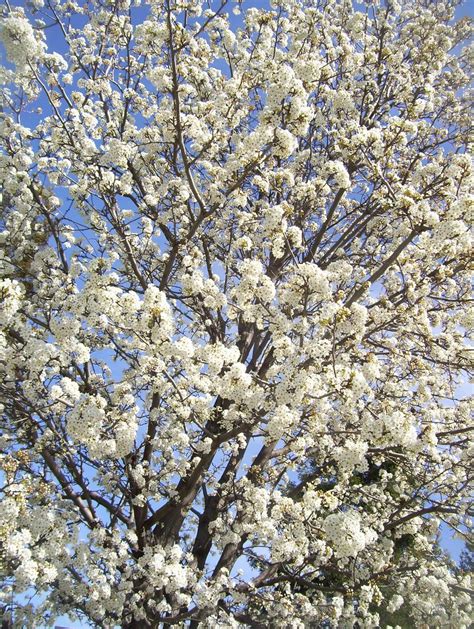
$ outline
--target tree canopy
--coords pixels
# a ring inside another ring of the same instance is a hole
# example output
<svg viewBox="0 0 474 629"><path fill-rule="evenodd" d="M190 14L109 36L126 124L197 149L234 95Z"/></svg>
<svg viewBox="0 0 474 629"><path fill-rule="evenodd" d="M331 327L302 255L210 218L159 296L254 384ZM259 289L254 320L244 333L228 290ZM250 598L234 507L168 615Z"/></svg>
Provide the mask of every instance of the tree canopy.
<svg viewBox="0 0 474 629"><path fill-rule="evenodd" d="M472 514L472 406L465 389L470 369L468 335L474 320L470 287L472 268L472 164L468 151L471 117L469 84L473 57L469 19L455 19L455 0L276 0L266 3L188 0L11 0L2 9L0 32L4 50L0 122L0 300L1 494L0 530L2 605L17 627L34 627L65 614L96 627L142 629L176 626L196 628L469 627L472 589L468 569L456 569L438 545L442 525L466 538Z"/></svg>

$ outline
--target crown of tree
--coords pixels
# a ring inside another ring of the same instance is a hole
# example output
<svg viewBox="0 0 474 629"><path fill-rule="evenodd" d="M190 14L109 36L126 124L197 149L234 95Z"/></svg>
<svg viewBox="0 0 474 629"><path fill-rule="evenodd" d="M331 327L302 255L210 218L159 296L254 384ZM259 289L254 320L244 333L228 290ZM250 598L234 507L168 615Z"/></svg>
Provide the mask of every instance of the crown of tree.
<svg viewBox="0 0 474 629"><path fill-rule="evenodd" d="M64 615L96 627L243 627L300 629L314 627L469 627L471 589L467 553L459 570L439 548L442 525L465 537L472 516L470 404L465 387L470 367L467 338L474 321L471 294L472 165L467 149L471 124L469 20L455 18L457 1L275 0L259 9L243 3L185 0L13 0L4 6L0 28L6 59L2 69L0 255L1 562L4 614L19 627L34 627Z"/></svg>

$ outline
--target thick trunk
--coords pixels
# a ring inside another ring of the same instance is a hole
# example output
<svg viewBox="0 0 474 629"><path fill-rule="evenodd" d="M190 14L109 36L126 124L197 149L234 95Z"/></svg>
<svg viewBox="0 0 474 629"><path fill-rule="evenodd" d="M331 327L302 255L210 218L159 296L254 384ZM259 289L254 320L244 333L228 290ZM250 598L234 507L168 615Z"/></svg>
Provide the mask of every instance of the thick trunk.
<svg viewBox="0 0 474 629"><path fill-rule="evenodd" d="M147 621L141 620L133 620L126 623L122 624L122 629L151 629L152 625Z"/></svg>

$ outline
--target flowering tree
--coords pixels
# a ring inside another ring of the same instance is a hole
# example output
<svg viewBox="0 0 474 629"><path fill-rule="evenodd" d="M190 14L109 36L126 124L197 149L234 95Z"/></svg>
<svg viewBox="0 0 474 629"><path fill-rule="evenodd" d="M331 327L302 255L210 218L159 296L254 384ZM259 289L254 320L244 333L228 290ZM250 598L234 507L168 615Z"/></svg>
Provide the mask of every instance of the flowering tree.
<svg viewBox="0 0 474 629"><path fill-rule="evenodd" d="M376 0L353 4L348 0L277 0L262 9L189 0L49 0L5 5L0 29L5 52L1 123L1 332L0 336L2 504L0 520L3 603L18 625L32 627L66 613L98 627L376 627L382 625L466 627L470 624L469 575L452 567L437 545L442 522L463 535L469 525L470 444L469 401L461 396L468 369L467 331L473 326L469 282L472 169L466 150L469 126L467 20L454 21L455 0Z"/></svg>

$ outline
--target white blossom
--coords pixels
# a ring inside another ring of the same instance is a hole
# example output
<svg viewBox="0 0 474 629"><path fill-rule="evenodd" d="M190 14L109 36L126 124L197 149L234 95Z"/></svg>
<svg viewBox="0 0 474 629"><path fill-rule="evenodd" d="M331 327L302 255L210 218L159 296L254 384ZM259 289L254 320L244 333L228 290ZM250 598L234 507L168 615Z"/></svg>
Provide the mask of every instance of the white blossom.
<svg viewBox="0 0 474 629"><path fill-rule="evenodd" d="M470 481L472 403L466 390L473 319L471 303L473 176L469 131L470 31L454 0L376 2L273 0L268 6L195 0L70 0L58 2L8 0L0 16L0 35L7 62L1 70L0 137L0 485L1 608L12 611L14 627L41 627L68 613L73 621L100 627L204 626L209 627L377 627L406 618L413 627L469 627L472 621L471 576L440 550L447 530L461 533L473 526Z"/></svg>

